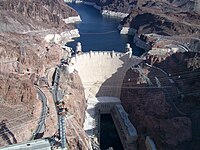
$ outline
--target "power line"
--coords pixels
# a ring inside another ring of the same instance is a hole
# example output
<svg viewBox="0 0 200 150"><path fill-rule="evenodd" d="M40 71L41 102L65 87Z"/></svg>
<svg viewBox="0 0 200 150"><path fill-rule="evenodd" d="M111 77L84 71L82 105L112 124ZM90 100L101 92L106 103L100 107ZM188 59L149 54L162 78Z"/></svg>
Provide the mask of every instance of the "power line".
<svg viewBox="0 0 200 150"><path fill-rule="evenodd" d="M6 121L6 125L10 124L14 122L15 122L15 120L17 121L16 122L21 120L16 120L17 119L21 118L19 119L21 119L25 117L29 117L30 114L32 116L40 113L42 112L36 112L34 113L26 113L20 116L18 116L8 121ZM48 105L48 108L50 108L53 107L51 108L55 107L55 104L50 104L52 105ZM1 124L0 127L2 126ZM41 116L41 115L40 114L40 116Z"/></svg>
<svg viewBox="0 0 200 150"><path fill-rule="evenodd" d="M110 86L109 86L107 87L112 87ZM196 92L199 93L199 92L200 91ZM197 76L198 76L198 75L197 74ZM115 85L115 87L116 87L116 86ZM120 87L121 87L121 86L120 85ZM123 87L122 86L122 88L123 88ZM129 88L130 88L130 87L129 86ZM138 86L138 88L139 88L139 87ZM190 91L190 93L191 93L191 92Z"/></svg>
<svg viewBox="0 0 200 150"><path fill-rule="evenodd" d="M25 125L28 124L37 120L38 119L35 119L27 123L22 123L24 124L21 126L22 125L18 125L22 127L19 127L18 127L12 130L14 130L19 129L25 127L23 126L27 126ZM0 134L0 136L6 133L12 132L10 130L11 129L7 129L10 131L7 131L3 133ZM2 144L6 141L9 141L10 139L6 140L4 140L0 143ZM19 135L24 134L24 132L20 132L20 133L16 135L19 136ZM56 115L54 114L50 114L52 115L48 115L51 116Z"/></svg>
<svg viewBox="0 0 200 150"><path fill-rule="evenodd" d="M75 128L72 124L72 122L69 122L67 119L68 124L73 128L75 132L78 137L79 140L81 140L81 138L79 134ZM86 146L84 142L82 142L85 148L88 149L90 148L87 146L87 144Z"/></svg>
<svg viewBox="0 0 200 150"><path fill-rule="evenodd" d="M200 72L198 72L198 74L194 76L191 77L190 75L183 75L179 78L179 75L175 76L165 76L167 77L162 76L162 78L158 78L161 83L163 86L164 88L166 85L166 88L171 87L171 84L169 80L170 79L172 78L172 80L179 81L190 81L194 80L199 79ZM77 85L83 86L82 85L88 86L92 86L99 85L103 86L118 87L122 87L118 85L120 84L113 85L117 83L118 79L117 78L111 81L113 82L109 83L112 84L112 86L107 84L108 85L102 85L106 83L102 82L98 82L98 79L96 83L94 81L89 82L85 82L79 83L81 82L76 82L72 81L68 82L64 81L60 83L63 83ZM131 85L129 84L135 83L136 85L136 83L132 81L140 77L134 78L132 78L130 77L126 79L130 80L126 82L122 82L122 85ZM132 88L158 88L157 86L153 86L143 87L139 86L135 86L133 87ZM162 84L162 81L165 81L168 80L169 84ZM151 80L155 80L155 78L148 78ZM178 79L173 79L173 77L177 77ZM109 78L107 79L105 79L105 81L111 79ZM130 86L127 87L130 88L131 88ZM155 76L158 77L160 76ZM125 86L124 87L125 89Z"/></svg>
<svg viewBox="0 0 200 150"><path fill-rule="evenodd" d="M32 119L28 121L18 125L10 128L5 131L0 132L0 136L6 133L11 132L10 130L13 130L11 131L16 130L22 128L27 124L34 122L38 120L40 120L40 118L45 116L41 116L41 117L36 119ZM56 114L55 113L52 113L48 114L48 116L52 116Z"/></svg>
<svg viewBox="0 0 200 150"><path fill-rule="evenodd" d="M118 87L124 89L122 88L129 89L164 89L162 88L154 87L148 86L150 87L143 87L131 86L133 87L129 86L125 86L125 88L122 83L122 86L114 86L106 85L108 86L103 86L101 87L113 88L117 88ZM187 90L183 92L187 94L188 92L188 94L192 92L191 91L190 89ZM55 105L51 104L53 105L49 105L49 107L55 107ZM169 88L172 86L165 86L167 87L163 87L165 88ZM26 116L26 115L21 115L23 116L16 117L19 118L25 116ZM27 112L27 117L28 115L32 115L28 113ZM128 81L128 84L131 84L131 82L129 83ZM37 114L36 112L35 114Z"/></svg>
<svg viewBox="0 0 200 150"><path fill-rule="evenodd" d="M15 117L18 118L25 116L23 117L25 117L29 115L33 115L39 113L37 112L35 113L29 113L31 114L28 113L24 114L21 116ZM44 106L50 108L51 107L55 107L55 104L50 104L52 105L48 105ZM44 94L42 90L38 87L36 85L37 90L38 90ZM5 123L10 124L10 122L14 122L12 121L16 119L11 119L13 120L9 120L9 121ZM43 111L43 106L42 109L40 113ZM43 103L42 101L41 103ZM1 125L0 124L0 126L1 126Z"/></svg>
<svg viewBox="0 0 200 150"><path fill-rule="evenodd" d="M39 119L35 119L30 122L32 122L36 120L37 120ZM123 103L127 103L129 102L121 102ZM129 101L130 104L131 101ZM144 98L139 98L142 99ZM198 90L198 92L199 92L199 91Z"/></svg>
<svg viewBox="0 0 200 150"><path fill-rule="evenodd" d="M136 86L127 86L127 87L123 85L127 85L125 84L129 85L135 82L129 81L125 83L124 82L122 83L123 87L122 87L118 85L114 85L110 86L112 85L101 85L103 83L86 82L84 82L81 84L82 83L76 82L65 82L68 83L73 83L75 85L80 85L84 84L82 85L88 86L86 85L90 86L94 86L99 85L102 87L106 86L104 87L112 87L117 88L117 87L122 88L131 88L129 89L133 88L131 89L144 88L148 88L146 89L151 88L159 88L156 86L150 86L146 87ZM188 78L190 79L185 79L183 78L184 76L181 77L181 79L178 80L183 81L191 81L195 79L199 79L199 74L200 72L197 72L199 73L195 76ZM171 86L167 84L166 87L164 84L163 87L167 88L171 87ZM129 78L131 80L136 78ZM117 79L113 81L118 81ZM162 77L165 78L169 78L167 77ZM193 72L188 72L191 73ZM169 76L172 77L174 76ZM160 81L162 81L161 79ZM79 84L76 84L77 83ZM92 84L93 83L95 84Z"/></svg>

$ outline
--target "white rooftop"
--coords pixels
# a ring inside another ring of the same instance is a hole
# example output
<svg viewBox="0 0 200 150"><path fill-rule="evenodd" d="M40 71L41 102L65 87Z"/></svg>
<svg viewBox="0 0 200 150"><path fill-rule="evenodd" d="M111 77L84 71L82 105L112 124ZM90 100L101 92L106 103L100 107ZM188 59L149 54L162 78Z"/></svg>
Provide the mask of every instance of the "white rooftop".
<svg viewBox="0 0 200 150"><path fill-rule="evenodd" d="M7 147L1 148L0 149L3 150L51 150L51 146L49 142L49 140L45 139L41 139L37 140L29 141L25 143L11 145Z"/></svg>
<svg viewBox="0 0 200 150"><path fill-rule="evenodd" d="M120 99L116 97L102 96L104 97L100 97L88 98L88 99L87 103L90 104L94 105L98 103L113 103L111 102L116 103L121 103Z"/></svg>

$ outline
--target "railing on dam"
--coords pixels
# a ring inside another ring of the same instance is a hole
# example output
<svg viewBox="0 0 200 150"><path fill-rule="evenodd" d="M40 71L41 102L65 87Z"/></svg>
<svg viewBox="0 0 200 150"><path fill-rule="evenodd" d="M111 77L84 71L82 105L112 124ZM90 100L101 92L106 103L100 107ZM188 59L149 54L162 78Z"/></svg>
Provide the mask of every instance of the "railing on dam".
<svg viewBox="0 0 200 150"><path fill-rule="evenodd" d="M118 52L112 51L88 51L90 52L85 52L80 54L76 54L72 56L72 60L75 59L79 58L83 58L95 56L106 56L104 55L109 56L112 58L117 57L121 57L127 54L127 53Z"/></svg>

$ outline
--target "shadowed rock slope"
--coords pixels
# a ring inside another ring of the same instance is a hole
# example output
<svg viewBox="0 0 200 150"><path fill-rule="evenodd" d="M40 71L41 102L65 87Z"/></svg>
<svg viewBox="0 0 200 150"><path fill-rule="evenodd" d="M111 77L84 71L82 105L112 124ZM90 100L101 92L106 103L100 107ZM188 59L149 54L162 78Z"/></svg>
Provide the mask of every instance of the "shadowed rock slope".
<svg viewBox="0 0 200 150"><path fill-rule="evenodd" d="M121 94L121 99L122 103L129 115L130 120L136 127L139 133L138 144L138 148L142 150L147 148L144 146L146 135L150 136L155 142L157 148L160 149L170 150L174 149L183 150L192 149L197 150L200 148L199 141L200 133L199 135L200 127L199 117L200 115L200 104L198 100L200 96L199 86L200 88L199 75L200 70L199 69L200 65L198 60L199 56L194 53L177 53L162 59L157 59L159 56L148 56L146 62L140 64L140 67L136 67L127 71L123 84ZM153 67L145 64L153 64ZM163 88L154 88L159 86Z"/></svg>

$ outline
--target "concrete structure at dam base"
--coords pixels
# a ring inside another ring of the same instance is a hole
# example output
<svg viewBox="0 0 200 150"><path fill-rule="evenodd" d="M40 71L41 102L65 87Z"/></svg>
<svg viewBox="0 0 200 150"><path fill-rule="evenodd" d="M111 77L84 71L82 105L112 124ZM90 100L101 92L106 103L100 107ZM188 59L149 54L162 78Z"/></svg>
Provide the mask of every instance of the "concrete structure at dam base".
<svg viewBox="0 0 200 150"><path fill-rule="evenodd" d="M100 141L100 136L101 132L100 130L101 114L111 114L113 120L118 133L123 146L125 150L131 150L136 149L137 131L133 125L130 121L128 117L128 115L121 104L121 102L119 98L113 97L108 97L104 96L106 97L102 97L90 98L88 99L86 112L84 125L84 129L87 134L90 138L97 137L99 143Z"/></svg>
<svg viewBox="0 0 200 150"><path fill-rule="evenodd" d="M87 101L87 106L85 118L84 127L85 132L87 133L89 137L91 137L95 135L99 140L100 136L99 126L100 120L100 114L110 114L110 110L117 104L120 104L121 102L119 98L113 97L97 97L95 98L89 98Z"/></svg>

